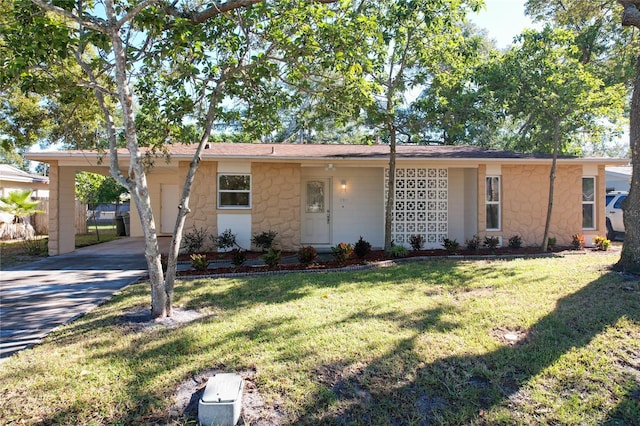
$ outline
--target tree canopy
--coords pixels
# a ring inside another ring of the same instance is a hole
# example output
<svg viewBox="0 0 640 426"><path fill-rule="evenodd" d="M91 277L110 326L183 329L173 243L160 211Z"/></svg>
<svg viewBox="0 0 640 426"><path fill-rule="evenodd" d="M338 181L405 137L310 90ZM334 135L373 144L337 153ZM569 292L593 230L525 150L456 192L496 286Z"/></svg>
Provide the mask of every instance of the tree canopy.
<svg viewBox="0 0 640 426"><path fill-rule="evenodd" d="M365 104L373 84L361 76L370 63L367 42L376 22L359 11L367 2L354 3L331 0L281 0L277 2L233 0L212 5L182 1L172 2L146 0L133 2L113 0L94 2L73 1L48 3L42 0L17 0L13 12L24 22L8 30L15 42L10 44L20 58L29 51L29 62L10 66L12 73L23 77L38 68L47 71L62 69L70 93L90 90L100 111L104 130L100 139L108 141L108 159L112 176L129 191L139 213L146 241L145 251L152 287L152 316L157 317L171 315L176 262L193 182L201 153L216 123L232 123L248 135L264 134L278 129L278 108L299 102L293 90L318 100L316 108L337 114L354 114L355 106ZM154 213L145 176L157 156L165 153L165 143L195 142L198 146L184 182L166 276L161 268ZM117 146L126 147L129 166L125 173L121 171ZM19 37L28 41L23 47L16 46ZM62 67L69 59L75 66ZM53 41L44 44L44 34Z"/></svg>

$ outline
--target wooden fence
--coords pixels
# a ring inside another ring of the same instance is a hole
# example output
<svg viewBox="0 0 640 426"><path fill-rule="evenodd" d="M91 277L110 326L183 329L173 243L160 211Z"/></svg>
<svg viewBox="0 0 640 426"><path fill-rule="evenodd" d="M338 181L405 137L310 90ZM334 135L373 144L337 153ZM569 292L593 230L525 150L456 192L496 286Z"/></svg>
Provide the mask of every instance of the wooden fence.
<svg viewBox="0 0 640 426"><path fill-rule="evenodd" d="M45 213L36 214L31 217L31 223L34 227L37 234L43 235L48 234L49 218L48 211L49 213L49 200L45 198L42 198L38 200L41 202L39 209L44 211ZM75 225L77 234L83 234L88 232L87 223L87 209L86 205L77 200L75 202Z"/></svg>

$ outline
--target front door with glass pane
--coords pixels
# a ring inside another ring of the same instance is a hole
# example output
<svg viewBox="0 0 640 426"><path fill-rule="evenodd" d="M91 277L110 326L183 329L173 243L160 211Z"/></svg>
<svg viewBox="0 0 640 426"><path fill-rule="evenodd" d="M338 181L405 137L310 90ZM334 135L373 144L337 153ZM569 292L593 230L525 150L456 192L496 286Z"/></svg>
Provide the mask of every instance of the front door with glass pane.
<svg viewBox="0 0 640 426"><path fill-rule="evenodd" d="M303 199L302 244L311 244L315 245L330 244L331 209L330 202L330 179L310 179L305 182L303 188Z"/></svg>

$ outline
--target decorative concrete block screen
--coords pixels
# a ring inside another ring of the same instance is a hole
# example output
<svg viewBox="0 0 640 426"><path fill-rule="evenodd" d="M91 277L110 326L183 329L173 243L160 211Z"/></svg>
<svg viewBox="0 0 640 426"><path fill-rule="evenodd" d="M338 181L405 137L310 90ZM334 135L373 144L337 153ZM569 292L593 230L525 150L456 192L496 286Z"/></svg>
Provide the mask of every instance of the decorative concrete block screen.
<svg viewBox="0 0 640 426"><path fill-rule="evenodd" d="M410 236L415 235L423 235L425 242L425 248L442 248L442 239L448 237L448 168L397 168L395 175L395 203L393 211L393 219L392 238L395 244L409 246ZM385 201L388 189L388 177L389 169L385 169Z"/></svg>

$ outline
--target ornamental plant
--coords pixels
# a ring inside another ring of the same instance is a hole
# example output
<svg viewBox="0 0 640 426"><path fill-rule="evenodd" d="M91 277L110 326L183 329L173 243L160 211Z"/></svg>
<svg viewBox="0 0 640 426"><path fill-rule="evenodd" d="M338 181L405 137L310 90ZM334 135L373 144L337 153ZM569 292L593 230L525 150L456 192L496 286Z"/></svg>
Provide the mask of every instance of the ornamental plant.
<svg viewBox="0 0 640 426"><path fill-rule="evenodd" d="M317 251L314 247L310 246L302 247L298 250L298 259L302 265L308 266L312 264L318 256Z"/></svg>
<svg viewBox="0 0 640 426"><path fill-rule="evenodd" d="M229 249L236 247L238 247L236 240L236 235L230 229L226 229L224 232L216 237L212 236L211 237L214 241L217 247L222 250Z"/></svg>
<svg viewBox="0 0 640 426"><path fill-rule="evenodd" d="M480 247L480 237L476 234L470 239L465 240L465 244L468 250L476 252Z"/></svg>
<svg viewBox="0 0 640 426"><path fill-rule="evenodd" d="M389 252L389 256L390 255L394 258L402 258L407 256L408 254L408 249L405 247L401 245L394 245L390 248Z"/></svg>
<svg viewBox="0 0 640 426"><path fill-rule="evenodd" d="M206 271L208 267L208 263L206 255L202 254L191 254L190 259L191 257L191 264L194 269L200 271Z"/></svg>
<svg viewBox="0 0 640 426"><path fill-rule="evenodd" d="M412 249L412 250L417 251L422 250L422 249L424 245L425 241L424 237L421 235L411 235L409 238L409 242Z"/></svg>
<svg viewBox="0 0 640 426"><path fill-rule="evenodd" d="M265 263L269 269L275 269L279 264L281 260L281 251L273 248L270 248L266 253L261 256L261 258Z"/></svg>
<svg viewBox="0 0 640 426"><path fill-rule="evenodd" d="M520 249L522 246L522 239L519 235L515 235L509 238L508 246L513 249Z"/></svg>
<svg viewBox="0 0 640 426"><path fill-rule="evenodd" d="M352 256L353 252L353 245L343 242L342 242L331 248L333 255L338 263L344 263Z"/></svg>
<svg viewBox="0 0 640 426"><path fill-rule="evenodd" d="M585 246L586 245L585 240L583 235L579 234L576 234L572 235L572 241L571 245L572 249L577 250L582 250Z"/></svg>
<svg viewBox="0 0 640 426"><path fill-rule="evenodd" d="M234 249L232 252L232 264L236 267L238 267L242 265L246 260L246 251L241 249Z"/></svg>
<svg viewBox="0 0 640 426"><path fill-rule="evenodd" d="M370 243L368 241L364 240L362 236L360 236L359 240L355 243L354 247L354 251L357 257L361 259L362 259L368 255L371 251L372 247Z"/></svg>
<svg viewBox="0 0 640 426"><path fill-rule="evenodd" d="M185 253L190 254L197 253L203 250L205 241L207 234L203 227L198 229L194 226L193 230L187 233L183 236L182 247Z"/></svg>
<svg viewBox="0 0 640 426"><path fill-rule="evenodd" d="M255 234L252 238L252 243L258 248L262 249L262 251L266 251L272 248L274 240L278 233L272 230L268 230L258 234Z"/></svg>
<svg viewBox="0 0 640 426"><path fill-rule="evenodd" d="M597 249L602 251L606 251L610 248L611 242L610 240L605 237L599 236L593 238L593 240L594 244Z"/></svg>
<svg viewBox="0 0 640 426"><path fill-rule="evenodd" d="M443 238L442 240L442 244L446 251L451 254L455 254L458 250L460 246L459 241L458 243L456 239Z"/></svg>
<svg viewBox="0 0 640 426"><path fill-rule="evenodd" d="M492 251L496 249L500 243L500 239L496 236L485 236L483 245L488 248Z"/></svg>

